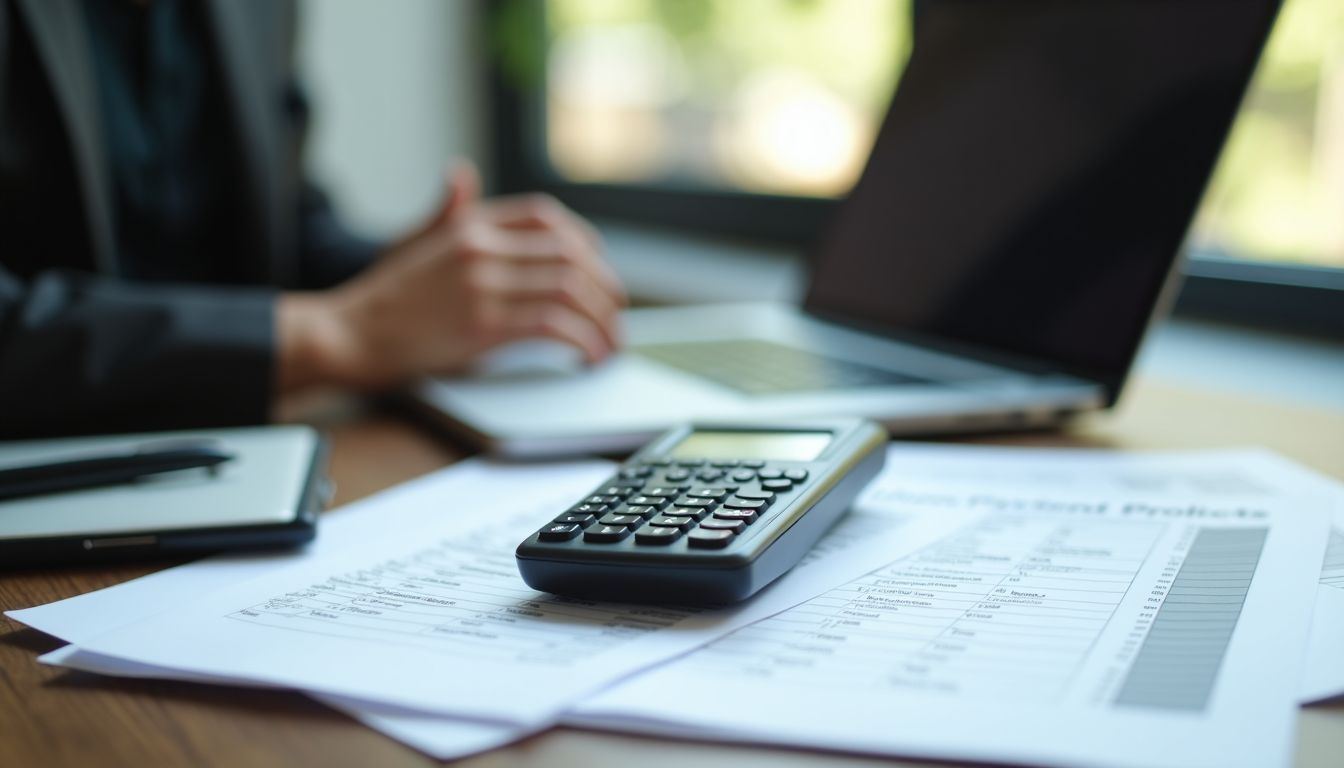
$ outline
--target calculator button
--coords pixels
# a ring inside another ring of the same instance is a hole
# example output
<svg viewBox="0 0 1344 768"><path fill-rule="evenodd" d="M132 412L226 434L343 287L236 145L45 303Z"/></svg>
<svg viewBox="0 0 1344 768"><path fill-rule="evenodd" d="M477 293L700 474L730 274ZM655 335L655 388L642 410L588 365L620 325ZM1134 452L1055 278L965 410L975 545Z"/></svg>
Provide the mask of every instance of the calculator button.
<svg viewBox="0 0 1344 768"><path fill-rule="evenodd" d="M703 529L724 530L728 530L736 533L742 531L747 524L741 520L727 520L714 518L710 518L701 522L699 527Z"/></svg>
<svg viewBox="0 0 1344 768"><path fill-rule="evenodd" d="M644 462L646 465L657 467L666 467L671 465L671 460L664 458L657 458L655 459L650 459Z"/></svg>
<svg viewBox="0 0 1344 768"><path fill-rule="evenodd" d="M683 508L695 508L706 509L717 505L717 499L711 498L697 497L688 495L678 500L674 503L674 507Z"/></svg>
<svg viewBox="0 0 1344 768"><path fill-rule="evenodd" d="M662 545L671 543L680 537L682 532L679 528L673 527L646 525L637 531L635 535L636 544L651 545Z"/></svg>
<svg viewBox="0 0 1344 768"><path fill-rule="evenodd" d="M688 546L698 548L725 548L735 536L734 531L699 528L687 534Z"/></svg>
<svg viewBox="0 0 1344 768"><path fill-rule="evenodd" d="M711 467L724 468L739 466L739 462L735 460L716 460L710 462Z"/></svg>
<svg viewBox="0 0 1344 768"><path fill-rule="evenodd" d="M621 469L618 473L618 477L626 479L642 479L652 475L652 467L628 467Z"/></svg>
<svg viewBox="0 0 1344 768"><path fill-rule="evenodd" d="M761 487L766 490L773 491L778 491L782 492L791 490L793 485L792 481L785 479L771 479L761 481Z"/></svg>
<svg viewBox="0 0 1344 768"><path fill-rule="evenodd" d="M628 505L620 507L615 511L622 515L636 515L642 518L647 518L652 516L658 512L658 509L652 506L635 506Z"/></svg>
<svg viewBox="0 0 1344 768"><path fill-rule="evenodd" d="M626 526L637 525L643 521L642 517L634 515L624 515L615 513L611 513L606 515L598 521L601 526Z"/></svg>
<svg viewBox="0 0 1344 768"><path fill-rule="evenodd" d="M605 513L609 509L608 505L602 504L582 503L571 508L570 512L577 514L600 514Z"/></svg>
<svg viewBox="0 0 1344 768"><path fill-rule="evenodd" d="M770 479L777 479L781 478L785 475L781 470L775 469L763 469L758 472L758 476L763 480Z"/></svg>
<svg viewBox="0 0 1344 768"><path fill-rule="evenodd" d="M642 495L654 497L673 497L685 490L685 486L656 486L643 489Z"/></svg>
<svg viewBox="0 0 1344 768"><path fill-rule="evenodd" d="M666 472L664 476L667 481L672 483L681 482L687 480L691 477L691 472L687 469L671 469Z"/></svg>
<svg viewBox="0 0 1344 768"><path fill-rule="evenodd" d="M619 496L611 495L595 495L584 499L585 503L603 505L614 505L620 503L621 499Z"/></svg>
<svg viewBox="0 0 1344 768"><path fill-rule="evenodd" d="M696 475L697 479L707 482L713 482L721 479L725 476L723 471L712 469L702 470Z"/></svg>
<svg viewBox="0 0 1344 768"><path fill-rule="evenodd" d="M759 512L763 510L768 506L768 502L757 499L746 499L734 497L727 500L724 504L725 508L753 510Z"/></svg>
<svg viewBox="0 0 1344 768"><path fill-rule="evenodd" d="M562 524L556 523L541 529L538 535L539 540L543 541L552 542L567 541L578 536L583 529L578 525L572 524Z"/></svg>
<svg viewBox="0 0 1344 768"><path fill-rule="evenodd" d="M638 490L638 486L622 485L612 485L601 489L597 492L602 495L624 497L634 493Z"/></svg>
<svg viewBox="0 0 1344 768"><path fill-rule="evenodd" d="M713 518L724 520L737 520L749 525L757 519L757 514L754 510L722 508L713 513Z"/></svg>
<svg viewBox="0 0 1344 768"><path fill-rule="evenodd" d="M806 480L808 476L807 470L803 469L789 469L784 472L784 477L797 482L802 482Z"/></svg>
<svg viewBox="0 0 1344 768"><path fill-rule="evenodd" d="M739 499L756 500L761 500L769 502L773 501L776 495L770 491L740 491L735 494Z"/></svg>
<svg viewBox="0 0 1344 768"><path fill-rule="evenodd" d="M699 507L685 507L675 506L666 511L666 516L685 517L690 517L694 520L698 520L704 517L709 511L708 509Z"/></svg>
<svg viewBox="0 0 1344 768"><path fill-rule="evenodd" d="M765 466L766 462L762 460L743 460L740 465L747 468L759 469Z"/></svg>
<svg viewBox="0 0 1344 768"><path fill-rule="evenodd" d="M576 513L567 513L557 517L553 522L559 524L570 524L585 527L595 521L595 518L592 514Z"/></svg>
<svg viewBox="0 0 1344 768"><path fill-rule="evenodd" d="M660 509L668 504L669 499L661 496L652 496L640 495L628 498L627 503L633 506L652 506Z"/></svg>
<svg viewBox="0 0 1344 768"><path fill-rule="evenodd" d="M686 495L690 497L713 499L717 500L722 498L728 494L727 489L718 487L704 487L690 490Z"/></svg>
<svg viewBox="0 0 1344 768"><path fill-rule="evenodd" d="M652 526L673 527L684 530L689 528L695 522L695 518L690 516L672 515L660 515L650 520L648 525Z"/></svg>
<svg viewBox="0 0 1344 768"><path fill-rule="evenodd" d="M702 466L706 463L701 459L682 459L675 462L680 467L692 468Z"/></svg>
<svg viewBox="0 0 1344 768"><path fill-rule="evenodd" d="M618 542L624 539L629 533L630 529L625 526L611 526L599 525L591 528L584 532L584 541L590 543L609 543Z"/></svg>
<svg viewBox="0 0 1344 768"><path fill-rule="evenodd" d="M741 469L732 472L731 477L734 480L740 482L746 482L756 478L756 472L748 469Z"/></svg>

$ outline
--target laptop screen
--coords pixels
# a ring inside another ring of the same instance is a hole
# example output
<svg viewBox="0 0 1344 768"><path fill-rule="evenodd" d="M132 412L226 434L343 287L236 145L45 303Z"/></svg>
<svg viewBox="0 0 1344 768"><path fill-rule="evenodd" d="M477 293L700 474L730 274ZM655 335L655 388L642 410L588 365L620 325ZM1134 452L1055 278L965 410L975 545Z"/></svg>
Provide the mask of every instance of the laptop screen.
<svg viewBox="0 0 1344 768"><path fill-rule="evenodd" d="M816 249L806 309L881 330L1026 357L1115 387L1124 377L1178 250L1277 11L1277 0L937 0L917 4L914 48L862 176Z"/></svg>

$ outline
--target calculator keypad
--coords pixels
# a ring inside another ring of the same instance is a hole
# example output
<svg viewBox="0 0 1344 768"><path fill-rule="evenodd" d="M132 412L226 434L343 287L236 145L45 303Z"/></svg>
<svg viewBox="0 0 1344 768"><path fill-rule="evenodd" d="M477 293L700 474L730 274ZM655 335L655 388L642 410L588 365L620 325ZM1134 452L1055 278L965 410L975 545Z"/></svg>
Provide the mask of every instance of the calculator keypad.
<svg viewBox="0 0 1344 768"><path fill-rule="evenodd" d="M581 537L582 543L570 546L612 545L633 537L635 547L667 547L685 539L684 547L699 549L723 549L780 502L780 496L792 493L809 478L806 468L773 466L762 460L712 460L656 458L625 465L611 479L538 532L541 542L571 542Z"/></svg>

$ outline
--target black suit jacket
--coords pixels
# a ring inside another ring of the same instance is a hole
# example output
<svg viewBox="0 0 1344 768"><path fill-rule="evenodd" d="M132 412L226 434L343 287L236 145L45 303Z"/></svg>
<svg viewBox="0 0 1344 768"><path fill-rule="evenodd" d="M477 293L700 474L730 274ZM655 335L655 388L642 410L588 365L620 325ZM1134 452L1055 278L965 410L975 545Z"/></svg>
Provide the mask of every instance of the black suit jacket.
<svg viewBox="0 0 1344 768"><path fill-rule="evenodd" d="M0 437L258 423L266 420L274 379L274 307L277 288L320 288L342 281L366 265L377 247L344 231L320 191L305 180L301 160L308 109L294 76L292 54L295 21L293 3L274 0L205 0L206 16L229 114L231 189L245 190L224 218L233 223L232 239L244 243L228 284L169 285L136 283L121 279L112 227L110 193L87 32L79 0L0 0Z"/></svg>

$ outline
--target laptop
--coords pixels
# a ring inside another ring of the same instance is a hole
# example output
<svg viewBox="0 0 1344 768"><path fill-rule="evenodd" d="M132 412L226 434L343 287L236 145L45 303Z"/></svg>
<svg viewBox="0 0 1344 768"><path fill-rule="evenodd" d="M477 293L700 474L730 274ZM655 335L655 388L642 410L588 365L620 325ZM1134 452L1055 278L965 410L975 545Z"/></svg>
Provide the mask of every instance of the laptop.
<svg viewBox="0 0 1344 768"><path fill-rule="evenodd" d="M413 397L446 425L500 454L522 457L631 450L673 424L695 419L761 422L844 415L871 417L899 435L1045 427L1116 402L1146 330L1174 292L1182 242L1278 10L1278 0L952 0L917 4L915 44L860 179L812 251L803 306L772 304L702 305L631 310L627 316L628 349L596 368L583 369L574 354L554 365L527 344L502 351L471 377L422 381Z"/></svg>

